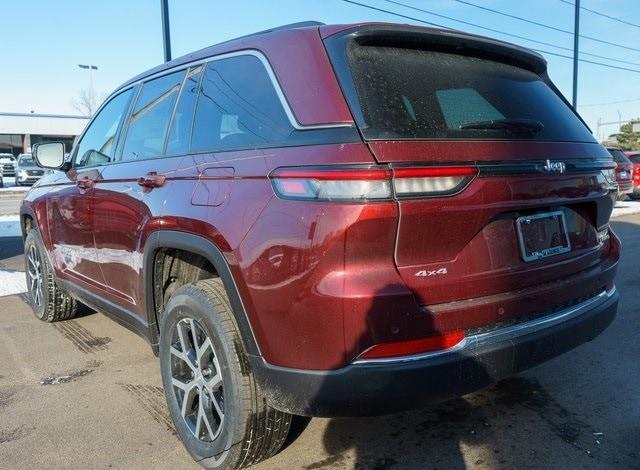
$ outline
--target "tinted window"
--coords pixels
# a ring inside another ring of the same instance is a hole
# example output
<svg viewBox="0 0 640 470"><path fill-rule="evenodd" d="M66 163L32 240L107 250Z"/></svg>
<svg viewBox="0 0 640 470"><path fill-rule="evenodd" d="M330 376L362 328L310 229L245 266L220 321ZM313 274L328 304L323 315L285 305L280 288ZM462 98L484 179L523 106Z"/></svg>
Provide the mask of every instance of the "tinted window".
<svg viewBox="0 0 640 470"><path fill-rule="evenodd" d="M617 163L630 163L630 161L621 149L607 149L612 156L614 161Z"/></svg>
<svg viewBox="0 0 640 470"><path fill-rule="evenodd" d="M433 138L456 139L518 139L595 142L592 135L568 106L537 74L514 66L468 56L415 49L352 45L347 54L359 103L351 103L365 137L371 139L414 139Z"/></svg>
<svg viewBox="0 0 640 470"><path fill-rule="evenodd" d="M104 164L113 161L114 157L116 132L121 119L126 110L128 104L132 93L132 88L115 97L105 105L94 119L78 144L75 159L75 166L90 166Z"/></svg>
<svg viewBox="0 0 640 470"><path fill-rule="evenodd" d="M207 64L197 105L192 138L192 151L210 151L253 148L264 146L284 145L292 133L293 129L287 117L266 69L257 57L248 55L213 61Z"/></svg>
<svg viewBox="0 0 640 470"><path fill-rule="evenodd" d="M199 81L202 75L203 65L190 69L182 89L171 124L166 151L167 154L180 154L187 153L189 148L193 118L197 97Z"/></svg>
<svg viewBox="0 0 640 470"><path fill-rule="evenodd" d="M140 92L130 119L127 131L122 155L124 160L136 160L162 155L170 117L186 71L181 71L158 78L145 83Z"/></svg>

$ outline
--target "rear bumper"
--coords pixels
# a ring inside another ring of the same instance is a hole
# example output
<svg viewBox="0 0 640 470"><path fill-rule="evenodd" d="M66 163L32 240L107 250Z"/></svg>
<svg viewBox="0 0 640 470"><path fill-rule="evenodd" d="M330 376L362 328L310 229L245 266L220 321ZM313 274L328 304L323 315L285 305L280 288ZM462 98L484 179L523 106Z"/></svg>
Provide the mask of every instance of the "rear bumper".
<svg viewBox="0 0 640 470"><path fill-rule="evenodd" d="M378 415L402 411L472 392L497 381L546 361L593 339L606 329L615 317L619 296L614 288L572 307L538 319L466 338L460 345L445 351L390 360L360 361L340 369L331 371L314 371L284 368L265 364L260 357L251 357L253 369L259 384L273 407L294 414L312 416L355 416Z"/></svg>
<svg viewBox="0 0 640 470"><path fill-rule="evenodd" d="M626 180L622 181L618 181L618 190L619 194L628 194L634 191L634 187L633 182L632 180Z"/></svg>

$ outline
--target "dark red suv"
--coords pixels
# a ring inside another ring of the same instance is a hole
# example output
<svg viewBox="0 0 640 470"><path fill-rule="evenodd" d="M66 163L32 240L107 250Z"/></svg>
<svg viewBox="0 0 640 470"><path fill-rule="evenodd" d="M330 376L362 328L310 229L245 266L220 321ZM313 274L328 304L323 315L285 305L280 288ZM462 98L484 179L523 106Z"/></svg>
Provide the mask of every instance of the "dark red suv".
<svg viewBox="0 0 640 470"><path fill-rule="evenodd" d="M168 406L177 431L193 457L207 467L243 467L275 454L283 444L293 415L322 416L372 415L399 411L470 392L549 359L596 337L614 318L619 298L613 283L621 246L608 224L616 196L615 163L548 78L544 58L526 49L471 34L388 24L337 25L297 24L226 42L161 65L125 83L102 105L65 162L62 143L41 144L33 151L41 166L64 170L41 180L28 194L21 209L30 295L37 316L48 322L72 317L79 301L109 315L147 339L159 357Z"/></svg>

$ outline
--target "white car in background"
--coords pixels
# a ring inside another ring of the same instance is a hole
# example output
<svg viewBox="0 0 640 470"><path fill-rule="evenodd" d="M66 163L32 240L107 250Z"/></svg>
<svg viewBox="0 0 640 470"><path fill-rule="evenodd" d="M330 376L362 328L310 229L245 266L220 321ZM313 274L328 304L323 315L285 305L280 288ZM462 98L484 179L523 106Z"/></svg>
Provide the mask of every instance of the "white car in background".
<svg viewBox="0 0 640 470"><path fill-rule="evenodd" d="M16 159L13 154L9 153L0 153L0 168L2 171L2 176L5 177L15 176L15 167Z"/></svg>
<svg viewBox="0 0 640 470"><path fill-rule="evenodd" d="M31 154L20 154L17 163L15 170L15 186L29 185L33 184L46 174L47 171L39 167L38 167Z"/></svg>

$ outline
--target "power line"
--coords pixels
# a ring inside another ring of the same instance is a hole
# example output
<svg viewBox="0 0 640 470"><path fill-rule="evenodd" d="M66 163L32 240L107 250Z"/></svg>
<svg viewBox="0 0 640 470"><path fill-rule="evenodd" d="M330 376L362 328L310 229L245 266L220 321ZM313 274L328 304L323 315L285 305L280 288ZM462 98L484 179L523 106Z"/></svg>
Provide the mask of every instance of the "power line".
<svg viewBox="0 0 640 470"><path fill-rule="evenodd" d="M640 101L640 98L635 98L631 99L628 99L616 101L598 103L594 103L582 105L579 105L579 107L594 107L611 105L616 104L620 104Z"/></svg>
<svg viewBox="0 0 640 470"><path fill-rule="evenodd" d="M569 34L573 36L574 32L525 18L498 10L480 5L464 0L453 0L453 1L503 16L539 26L545 28L559 32ZM640 52L640 49L625 45L608 41L590 36L584 35L580 35L581 38L629 50Z"/></svg>
<svg viewBox="0 0 640 470"><path fill-rule="evenodd" d="M377 7L365 4L352 0L342 0L343 2L355 5L365 8L385 13L390 15L407 19L431 26L434 26L442 29L453 30L455 29L443 25L434 23L418 18ZM586 59L579 59L579 61L609 68L627 71L636 73L640 73L640 70L632 69L624 67L612 65ZM532 49L538 52L563 58L573 60L572 57L557 53L538 49Z"/></svg>
<svg viewBox="0 0 640 470"><path fill-rule="evenodd" d="M376 7L369 5L364 4L351 0L341 0L345 2L356 5L373 10L389 14L394 16L403 18L418 22L439 28L444 29L451 30L452 28L442 25L430 22L417 18L405 15L395 12Z"/></svg>
<svg viewBox="0 0 640 470"><path fill-rule="evenodd" d="M428 10L416 7L393 0L382 0L402 7L403 7L445 19L474 27L499 34L523 40L572 52L573 48L566 47L516 34L503 31L462 20ZM614 58L592 53L581 51L581 55L585 55L601 59L633 65L640 66L640 63L628 61L622 59Z"/></svg>
<svg viewBox="0 0 640 470"><path fill-rule="evenodd" d="M586 59L577 59L581 62L597 65L614 69L620 70L637 73L640 73L640 70L619 66L612 65ZM553 52L537 49L532 49L541 53L555 56L568 59L573 60L573 57Z"/></svg>
<svg viewBox="0 0 640 470"><path fill-rule="evenodd" d="M640 24L633 23L620 18L617 18L601 12L594 10L581 6L579 9L584 10L596 15L601 16L614 21L619 22L623 24L635 27L640 28ZM563 3L573 6L575 6L574 3L567 0L559 0Z"/></svg>

